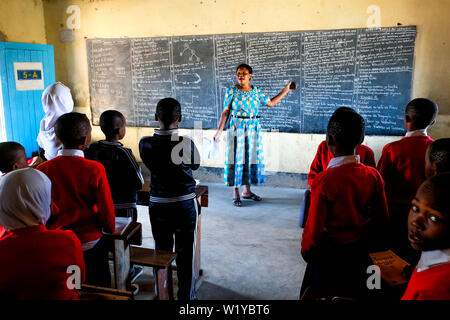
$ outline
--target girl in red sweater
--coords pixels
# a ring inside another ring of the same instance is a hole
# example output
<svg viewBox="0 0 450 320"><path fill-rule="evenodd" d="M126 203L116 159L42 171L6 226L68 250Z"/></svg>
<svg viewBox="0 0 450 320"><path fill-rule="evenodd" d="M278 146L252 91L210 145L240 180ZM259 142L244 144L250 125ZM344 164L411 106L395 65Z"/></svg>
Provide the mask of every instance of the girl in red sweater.
<svg viewBox="0 0 450 320"><path fill-rule="evenodd" d="M450 300L450 202L449 198L450 192L450 172L435 175L420 186L412 203L408 218L408 239L411 246L414 250L422 251L420 259L412 275L405 293L401 300Z"/></svg>
<svg viewBox="0 0 450 320"><path fill-rule="evenodd" d="M8 173L0 183L0 224L6 229L6 233L0 240L0 299L78 299L78 294L74 286L77 282L71 281L72 269L78 267L80 283L84 281L85 268L81 243L72 231L54 230L48 230L44 225L50 216L51 196L51 182L45 174L32 168L25 168Z"/></svg>

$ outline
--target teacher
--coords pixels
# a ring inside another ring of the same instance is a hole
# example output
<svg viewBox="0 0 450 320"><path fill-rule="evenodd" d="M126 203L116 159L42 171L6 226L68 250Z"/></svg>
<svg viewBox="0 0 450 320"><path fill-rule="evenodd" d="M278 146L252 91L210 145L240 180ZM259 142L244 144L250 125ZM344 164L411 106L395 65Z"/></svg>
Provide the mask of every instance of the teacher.
<svg viewBox="0 0 450 320"><path fill-rule="evenodd" d="M239 188L242 184L243 188L242 198L257 201L262 201L261 197L253 193L250 188L251 184L261 184L265 182L265 169L261 133L261 127L259 119L259 110L260 106L265 106L274 107L290 90L291 81L285 86L281 92L271 99L269 98L255 86L250 84L253 71L249 65L245 64L240 64L236 70L236 75L238 84L227 88L225 93L223 111L221 115L218 128L214 138L215 142L219 140L228 119L230 116L226 138L226 146L224 179L226 186L234 186L233 195L233 204L241 208L242 204L239 193Z"/></svg>

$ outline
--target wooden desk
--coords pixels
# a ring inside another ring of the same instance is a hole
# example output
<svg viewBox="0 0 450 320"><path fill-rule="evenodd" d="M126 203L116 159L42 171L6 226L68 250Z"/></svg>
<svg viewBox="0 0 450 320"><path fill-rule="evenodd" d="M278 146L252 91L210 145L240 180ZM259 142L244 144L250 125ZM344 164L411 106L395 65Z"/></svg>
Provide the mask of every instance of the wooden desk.
<svg viewBox="0 0 450 320"><path fill-rule="evenodd" d="M116 230L114 234L104 233L105 238L113 240L114 246L113 256L114 266L114 270L115 288L119 290L129 290L130 286L129 280L130 262L130 250L129 241L131 237L142 230L142 226L141 223L135 222L130 218L116 217Z"/></svg>
<svg viewBox="0 0 450 320"><path fill-rule="evenodd" d="M203 270L201 268L201 219L202 207L208 207L208 186L198 185L195 191L198 200L200 204L197 225L197 235L195 252L194 257L194 270L196 286L197 290L201 283L201 278L203 274ZM138 205L148 206L149 202L150 183L149 181L145 181L141 191L138 192Z"/></svg>

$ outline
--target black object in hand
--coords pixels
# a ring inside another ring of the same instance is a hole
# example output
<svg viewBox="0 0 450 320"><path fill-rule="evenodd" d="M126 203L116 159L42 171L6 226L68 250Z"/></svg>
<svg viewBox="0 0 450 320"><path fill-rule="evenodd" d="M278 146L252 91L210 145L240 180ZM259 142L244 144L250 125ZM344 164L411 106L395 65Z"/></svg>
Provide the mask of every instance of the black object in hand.
<svg viewBox="0 0 450 320"><path fill-rule="evenodd" d="M296 83L295 82L291 82L289 89L294 90L296 89Z"/></svg>

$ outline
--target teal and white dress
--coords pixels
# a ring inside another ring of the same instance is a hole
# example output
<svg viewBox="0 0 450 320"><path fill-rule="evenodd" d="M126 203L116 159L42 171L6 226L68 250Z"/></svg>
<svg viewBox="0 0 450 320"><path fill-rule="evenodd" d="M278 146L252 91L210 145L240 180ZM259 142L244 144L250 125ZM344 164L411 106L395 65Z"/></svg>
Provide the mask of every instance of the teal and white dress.
<svg viewBox="0 0 450 320"><path fill-rule="evenodd" d="M241 91L237 87L233 86L226 89L223 109L230 109L230 119L228 128L226 135L226 147L225 160L224 181L227 186L239 187L243 185L261 184L265 182L265 170L260 121L258 117L260 107L268 104L271 100L254 85L252 91Z"/></svg>

